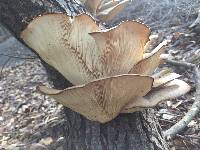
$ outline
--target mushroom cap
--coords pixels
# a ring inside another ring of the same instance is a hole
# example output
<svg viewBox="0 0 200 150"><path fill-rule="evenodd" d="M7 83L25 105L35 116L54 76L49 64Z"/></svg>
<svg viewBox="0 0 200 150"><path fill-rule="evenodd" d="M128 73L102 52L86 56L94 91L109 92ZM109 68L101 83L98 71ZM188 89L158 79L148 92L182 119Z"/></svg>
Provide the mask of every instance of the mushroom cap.
<svg viewBox="0 0 200 150"><path fill-rule="evenodd" d="M115 27L108 30L103 30L91 33L90 34L95 40L96 43L101 54L100 59L102 65L102 69L103 76L109 75L110 76L118 74L124 74L129 72L131 68L143 58L145 44L147 43L149 39L150 31L148 27L143 24L140 23L135 21L126 21ZM131 72L133 73L131 74L139 74L137 73Z"/></svg>
<svg viewBox="0 0 200 150"><path fill-rule="evenodd" d="M64 14L47 14L34 19L21 34L21 37L27 45L37 52L43 60L55 68L67 79L73 84L79 86L75 86L62 90L58 90L42 86L38 87L41 92L52 97L58 102L71 109L94 121L98 121L104 123L109 121L116 117L121 112L128 113L144 109L148 107L152 107L164 100L177 97L186 93L190 90L190 86L183 81L176 79L181 76L172 72L164 75L165 76L151 75L162 61L161 55L164 51L167 41L162 42L150 53L144 55L144 49L146 44L149 40L150 31L148 27L136 21L126 21L115 27L107 30L102 30L89 15L83 14L72 18ZM89 0L83 2L89 4L95 8L101 6L100 0L95 0L95 5L91 5L93 2Z"/></svg>
<svg viewBox="0 0 200 150"><path fill-rule="evenodd" d="M149 38L150 32L149 28L142 24L134 21L123 22L120 25L109 30L101 30L90 16L83 14L72 18L64 14L47 14L34 19L21 34L21 37L27 45L37 52L43 60L55 68L67 79L73 84L76 85L83 84L99 78L128 73L135 63L136 63L142 59L145 45Z"/></svg>
<svg viewBox="0 0 200 150"><path fill-rule="evenodd" d="M111 20L119 14L123 9L126 5L127 3L128 5L129 0L80 0L85 6L89 12L93 15L99 20L102 22L110 21Z"/></svg>
<svg viewBox="0 0 200 150"><path fill-rule="evenodd" d="M175 98L185 94L185 93L189 92L191 88L187 83L183 81L178 79L175 79L171 81L162 86L158 87L160 88L155 88L151 90L148 94L143 97L138 97L129 102L125 107L122 112L125 113L131 113L140 108L144 108L153 107L157 105L159 103L165 100L167 100Z"/></svg>
<svg viewBox="0 0 200 150"><path fill-rule="evenodd" d="M166 40L164 41L157 46L151 53L145 54L144 55L144 59L140 60L138 63L133 66L129 72L130 74L132 73L146 75L152 75L152 74L155 70L160 64L162 60L160 57L160 56L164 51L168 41Z"/></svg>
<svg viewBox="0 0 200 150"><path fill-rule="evenodd" d="M97 10L99 6L102 2L104 0L87 0L84 2L84 6L85 5L87 9L90 9L88 10L92 13L96 13Z"/></svg>
<svg viewBox="0 0 200 150"><path fill-rule="evenodd" d="M153 86L155 88L160 87L170 82L170 81L174 81L173 80L178 78L182 76L176 73L167 73L159 77L154 77L154 81Z"/></svg>
<svg viewBox="0 0 200 150"><path fill-rule="evenodd" d="M117 116L125 106L131 100L137 97L141 97L146 95L151 89L153 81L153 78L146 76L135 75L125 74L127 75L114 76L112 77L95 80L87 84L76 86L62 90L51 89L44 86L40 86L39 89L42 92L54 98L58 102L71 109L83 115L90 120L97 121L103 123L107 122L111 120Z"/></svg>
<svg viewBox="0 0 200 150"><path fill-rule="evenodd" d="M97 11L97 15L96 13L98 19L103 22L111 21L114 18L122 11L127 4L128 4L129 0L118 1L114 0L116 1L112 1L105 3L104 3L101 5L99 7Z"/></svg>

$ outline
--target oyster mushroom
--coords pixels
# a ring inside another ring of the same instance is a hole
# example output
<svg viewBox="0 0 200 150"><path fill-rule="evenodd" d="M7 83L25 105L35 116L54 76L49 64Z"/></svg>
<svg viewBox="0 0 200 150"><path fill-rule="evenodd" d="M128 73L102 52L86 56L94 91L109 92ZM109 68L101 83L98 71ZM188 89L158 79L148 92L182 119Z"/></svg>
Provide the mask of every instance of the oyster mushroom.
<svg viewBox="0 0 200 150"><path fill-rule="evenodd" d="M119 14L127 4L128 4L129 0L80 0L86 7L90 12L93 15L99 20L102 22L110 21L111 20Z"/></svg>
<svg viewBox="0 0 200 150"><path fill-rule="evenodd" d="M141 111L143 109L145 108L152 107L156 106L159 102L170 99L178 97L186 93L190 90L190 86L188 84L181 80L175 79L168 83L163 86L156 89L152 89L148 94L143 97L138 97L129 102L125 108L122 112L125 113L131 113L137 111L139 107Z"/></svg>
<svg viewBox="0 0 200 150"><path fill-rule="evenodd" d="M103 123L111 120L117 116L121 111L124 106L134 98L141 97L145 96L151 89L153 81L153 78L147 76L133 75L121 75L119 76L115 76L106 78L102 78L98 80L92 81L84 85L76 86L63 90L59 90L48 88L44 86L40 86L39 89L41 91L45 94L49 95L55 99L56 101L73 110L83 115L87 118L94 121L98 121Z"/></svg>
<svg viewBox="0 0 200 150"><path fill-rule="evenodd" d="M81 114L91 120L105 123L115 118L120 113L129 113L153 106L164 100L176 97L186 93L190 90L190 86L186 83L178 79L180 76L174 73L157 74L153 74L158 65L163 62L161 55L167 42L165 41L157 46L149 55L145 54L144 49L146 44L149 40L150 31L148 27L143 24L133 21L124 22L114 28L106 30L102 30L90 16L83 14L72 18L64 14L47 14L34 19L21 34L21 37L27 45L37 52L41 58L56 69L68 80L75 86L62 90L58 90L42 86L38 87L41 92L50 96L63 105Z"/></svg>
<svg viewBox="0 0 200 150"><path fill-rule="evenodd" d="M90 16L83 14L72 18L64 14L50 14L35 18L21 34L21 37L27 45L28 45L38 53L43 60L55 68L67 79L74 85L84 84L92 80L114 75L124 74L128 74L128 73L135 63L139 62L143 57L144 47L149 38L150 32L149 28L144 25L134 21L123 22L117 27L107 30L101 30L95 22ZM132 42L128 42L131 38Z"/></svg>

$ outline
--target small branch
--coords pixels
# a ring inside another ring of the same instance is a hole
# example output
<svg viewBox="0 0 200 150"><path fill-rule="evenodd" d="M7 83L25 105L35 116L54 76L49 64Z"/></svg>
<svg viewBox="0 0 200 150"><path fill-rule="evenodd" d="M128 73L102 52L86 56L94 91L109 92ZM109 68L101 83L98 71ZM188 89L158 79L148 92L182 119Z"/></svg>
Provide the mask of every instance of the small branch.
<svg viewBox="0 0 200 150"><path fill-rule="evenodd" d="M200 140L200 137L199 136L189 135L181 135L177 134L176 136L178 137L182 137L192 139L196 139Z"/></svg>
<svg viewBox="0 0 200 150"><path fill-rule="evenodd" d="M189 27L189 28L193 28L198 24L200 23L200 11L199 9L197 18Z"/></svg>
<svg viewBox="0 0 200 150"><path fill-rule="evenodd" d="M179 62L172 60L167 60L167 62L173 65L178 66L182 66L188 68L193 69L193 72L195 77L196 83L195 81L196 89L196 97L194 102L192 106L185 116L178 122L169 129L164 132L164 136L168 139L174 138L173 137L184 129L191 121L200 111L200 72L196 65L190 63L184 62Z"/></svg>
<svg viewBox="0 0 200 150"><path fill-rule="evenodd" d="M165 61L169 64L171 64L171 65L180 67L180 66L190 69L192 69L196 67L196 65L191 63L180 61L178 61L166 59Z"/></svg>

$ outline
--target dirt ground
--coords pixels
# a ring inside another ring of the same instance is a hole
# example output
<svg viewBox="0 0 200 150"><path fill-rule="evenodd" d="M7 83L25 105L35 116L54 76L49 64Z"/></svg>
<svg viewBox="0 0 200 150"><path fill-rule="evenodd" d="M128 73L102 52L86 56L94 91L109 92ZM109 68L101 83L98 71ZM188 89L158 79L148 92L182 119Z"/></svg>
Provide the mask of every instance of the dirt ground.
<svg viewBox="0 0 200 150"><path fill-rule="evenodd" d="M12 150L19 149L27 149L31 147L33 149L47 149L56 144L62 142L63 138L61 133L59 137L51 137L50 131L51 133L54 127L59 125L59 121L63 118L60 113L63 108L49 97L41 95L35 88L41 83L48 85L47 75L39 60L36 58L32 58L33 54L28 52L29 54L22 58L18 58L12 57L15 59L20 59L11 65L2 62L0 73L0 149L8 149ZM189 29L187 24L160 30L154 32L158 37L155 41L152 47L162 41L163 39L168 38L173 39L165 52L169 54L175 59L189 62L197 64L200 64L200 35L195 31ZM169 129L174 124L180 120L190 108L195 99L195 94L194 79L192 71L184 68L171 66L168 63L159 67L168 67L177 73L182 74L181 78L192 86L191 91L187 94L174 100L161 103L155 109L155 113L158 117L160 123L163 130ZM190 123L185 130L180 133L172 140L168 141L169 144L172 150L196 150L200 149L200 113ZM1 41L1 44L8 42L9 38ZM16 46L17 42L15 41L12 45ZM61 148L58 145L57 149ZM15 47L16 51L20 46L17 48ZM26 58L31 56L31 58Z"/></svg>

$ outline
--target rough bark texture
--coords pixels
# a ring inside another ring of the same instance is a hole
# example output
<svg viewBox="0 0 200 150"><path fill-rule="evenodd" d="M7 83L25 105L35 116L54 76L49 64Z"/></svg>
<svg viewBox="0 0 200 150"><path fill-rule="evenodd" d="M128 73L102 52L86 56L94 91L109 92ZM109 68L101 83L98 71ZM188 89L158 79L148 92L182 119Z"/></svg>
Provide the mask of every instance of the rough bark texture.
<svg viewBox="0 0 200 150"><path fill-rule="evenodd" d="M57 124L52 126L41 134L46 134L50 135L54 137L58 137L61 135L65 137L63 145L59 145L62 149L71 150L89 149L90 150L134 150L140 150L167 149L166 143L162 138L160 128L155 118L152 110L130 114L123 114L118 116L117 118L110 122L105 124L101 124L94 122L89 121L80 115L66 108L63 113L63 117L61 121ZM0 22L4 24L20 41L19 34L27 25L33 18L41 14L55 12L63 12L74 15L85 10L75 2L71 0L14 0L0 0ZM53 82L55 87L61 89L65 88L72 85L62 76L56 70L44 63L45 68L46 68L50 78Z"/></svg>

